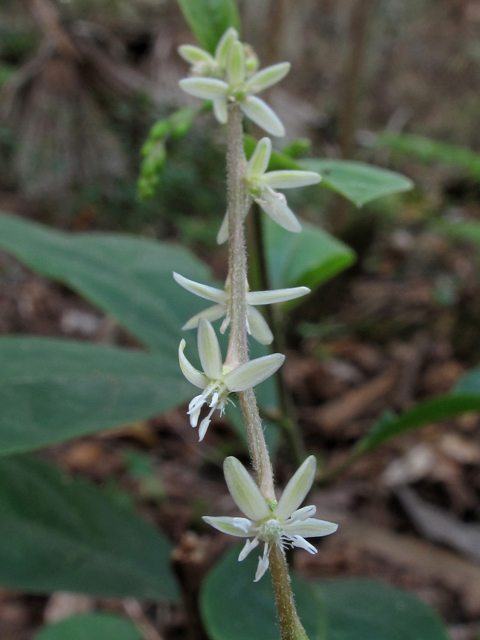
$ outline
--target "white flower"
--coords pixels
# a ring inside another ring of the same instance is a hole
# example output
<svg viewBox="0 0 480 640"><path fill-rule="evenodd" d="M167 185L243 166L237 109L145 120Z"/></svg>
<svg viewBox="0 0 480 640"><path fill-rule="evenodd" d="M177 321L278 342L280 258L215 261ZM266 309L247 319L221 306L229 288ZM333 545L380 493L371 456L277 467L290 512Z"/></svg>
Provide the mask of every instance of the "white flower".
<svg viewBox="0 0 480 640"><path fill-rule="evenodd" d="M226 70L228 55L233 44L238 41L238 33L235 28L230 27L224 34L218 43L213 56L205 50L192 45L183 45L179 47L178 51L181 57L192 65L191 70L192 75L197 76L210 76L222 79L226 78Z"/></svg>
<svg viewBox="0 0 480 640"><path fill-rule="evenodd" d="M201 318L198 325L198 351L204 374L193 367L184 354L185 340L180 341L179 352L179 361L182 372L189 382L203 390L201 394L193 398L189 405L190 422L193 428L197 426L201 410L204 404L208 404L210 410L207 416L201 422L199 428L199 441L203 439L210 423L211 417L215 409L219 410L222 416L230 392L241 392L256 386L275 373L283 363L285 358L283 354L273 354L252 360L233 369L223 364L219 342L212 326L208 320Z"/></svg>
<svg viewBox="0 0 480 640"><path fill-rule="evenodd" d="M273 335L261 313L254 306L283 302L294 299L310 293L310 289L306 287L296 287L269 291L246 292L247 312L247 330L260 344L270 344L273 340ZM221 333L225 332L230 322L229 307L231 294L228 286L222 290L190 280L174 272L173 276L177 283L193 294L216 303L215 305L195 315L183 326L184 330L196 328L201 317L213 321L222 317L226 316L220 329Z"/></svg>
<svg viewBox="0 0 480 640"><path fill-rule="evenodd" d="M226 79L224 80L217 77L192 77L180 80L180 86L184 91L196 97L213 101L214 115L220 123L225 124L228 119L228 104L237 102L245 115L259 126L272 135L285 136L285 129L275 112L262 100L254 95L282 80L290 70L290 62L279 63L266 68L247 79L245 55L245 50L242 42L234 41L230 43L227 56Z"/></svg>
<svg viewBox="0 0 480 640"><path fill-rule="evenodd" d="M317 172L294 170L282 170L266 172L270 161L272 146L270 139L265 137L258 142L247 166L245 179L251 196L268 215L281 226L291 232L300 232L302 227L296 216L288 206L284 195L274 190L277 188L286 189L312 185L321 182L321 177ZM225 216L217 236L217 241L220 245L228 239L228 211Z"/></svg>
<svg viewBox="0 0 480 640"><path fill-rule="evenodd" d="M311 487L315 478L316 462L314 456L309 456L288 483L277 505L266 501L257 485L239 460L230 456L224 462L224 474L230 494L237 505L246 517L212 517L206 516L202 519L220 531L231 535L253 539L247 541L239 556L239 561L243 560L260 542L264 542L264 554L260 556L255 581L259 581L269 567L269 552L272 545L299 547L313 554L317 552L316 548L304 539L310 537L320 537L336 532L338 525L313 518L316 512L315 505L299 508Z"/></svg>

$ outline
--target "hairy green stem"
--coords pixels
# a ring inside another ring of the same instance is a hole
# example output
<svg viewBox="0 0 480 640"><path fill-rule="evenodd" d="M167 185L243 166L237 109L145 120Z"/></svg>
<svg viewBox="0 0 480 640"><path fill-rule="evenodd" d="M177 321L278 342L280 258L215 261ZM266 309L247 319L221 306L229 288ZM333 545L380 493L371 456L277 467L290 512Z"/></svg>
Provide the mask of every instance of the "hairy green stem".
<svg viewBox="0 0 480 640"><path fill-rule="evenodd" d="M246 314L247 267L244 220L250 204L250 200L245 181L246 160L243 143L242 113L238 105L232 105L229 110L227 162L227 201L229 220L229 284L231 292L230 301L230 335L227 356L225 365L235 367L248 361L248 350ZM238 393L252 458L260 489L267 499L275 501L272 467L264 436L254 391L253 389Z"/></svg>
<svg viewBox="0 0 480 640"><path fill-rule="evenodd" d="M278 612L282 640L308 640L306 632L298 616L291 587L289 574L285 556L283 549L279 545L273 544L269 554L270 567Z"/></svg>
<svg viewBox="0 0 480 640"><path fill-rule="evenodd" d="M227 188L229 227L229 284L231 293L230 300L230 333L228 350L225 365L234 367L247 362L249 358L248 353L246 306L247 276L247 262L244 221L250 204L250 199L245 182L246 159L243 144L242 114L238 104L229 105L228 122L227 179ZM248 438L252 460L260 489L267 500L275 501L273 473L254 391L251 389L238 394ZM285 556L280 546L274 544L270 552L270 564L282 636L282 640L308 640L295 608Z"/></svg>

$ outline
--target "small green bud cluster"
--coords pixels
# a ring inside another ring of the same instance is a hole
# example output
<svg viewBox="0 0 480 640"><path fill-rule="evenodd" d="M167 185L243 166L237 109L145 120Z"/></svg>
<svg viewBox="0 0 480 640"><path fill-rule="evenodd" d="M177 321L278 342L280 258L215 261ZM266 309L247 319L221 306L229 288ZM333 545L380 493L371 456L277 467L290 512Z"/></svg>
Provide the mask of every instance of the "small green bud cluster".
<svg viewBox="0 0 480 640"><path fill-rule="evenodd" d="M144 144L141 149L141 154L142 160L140 168L140 175L137 188L138 198L143 201L147 200L153 197L160 183L160 176L165 164L167 157L167 142L169 138L176 139L180 138L187 134L190 129L199 110L200 109L185 108L177 111L167 118L157 121L152 127Z"/></svg>

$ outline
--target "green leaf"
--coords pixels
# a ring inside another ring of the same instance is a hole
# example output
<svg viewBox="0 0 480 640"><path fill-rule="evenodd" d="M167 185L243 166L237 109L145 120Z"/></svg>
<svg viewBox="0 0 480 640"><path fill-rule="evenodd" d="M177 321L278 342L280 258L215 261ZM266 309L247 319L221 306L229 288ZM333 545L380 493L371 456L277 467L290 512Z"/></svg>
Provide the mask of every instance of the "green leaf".
<svg viewBox="0 0 480 640"><path fill-rule="evenodd" d="M480 394L468 393L463 388L462 393L449 394L428 400L418 404L408 411L399 416L392 414L385 414L375 423L370 431L356 444L354 452L363 453L377 447L385 442L406 432L435 422L459 416L472 411L480 411Z"/></svg>
<svg viewBox="0 0 480 640"><path fill-rule="evenodd" d="M355 259L355 254L350 248L318 227L302 222L303 230L299 233L289 233L271 220L265 215L263 219L265 225L266 247L269 270L273 288L280 288L300 286L307 286L313 289L317 287L351 265Z"/></svg>
<svg viewBox="0 0 480 640"><path fill-rule="evenodd" d="M0 359L3 364L0 370L0 454L30 450L153 416L175 407L192 397L193 387L184 378L179 369L177 356L154 354L75 342L40 338L0 337Z"/></svg>
<svg viewBox="0 0 480 640"><path fill-rule="evenodd" d="M90 233L68 234L13 216L0 213L0 247L10 252L40 274L64 283L83 295L105 312L112 315L125 328L151 348L162 351L164 356L175 357L182 334L181 327L186 320L206 306L201 300L179 287L173 280L172 271L177 271L186 277L209 284L211 280L206 266L184 249L147 239L112 233Z"/></svg>
<svg viewBox="0 0 480 640"><path fill-rule="evenodd" d="M318 588L323 598L326 614L326 640L407 640L449 640L446 631L440 619L430 608L410 593L372 580L346 579L320 583Z"/></svg>
<svg viewBox="0 0 480 640"><path fill-rule="evenodd" d="M344 196L359 208L368 202L377 198L399 192L408 191L414 186L411 180L397 173L359 162L330 159L306 159L301 162L302 168L321 173L322 179L319 185L327 188Z"/></svg>
<svg viewBox="0 0 480 640"><path fill-rule="evenodd" d="M299 614L310 640L426 640L447 640L446 632L440 620L432 610L411 594L378 582L367 580L334 580L322 583L302 581L293 575L292 585ZM253 552L240 564L237 559L240 547L236 547L227 553L208 575L202 587L200 603L202 616L209 635L214 640L278 640L279 635L273 594L270 580L266 577L256 584L252 583L256 568L258 552Z"/></svg>
<svg viewBox="0 0 480 640"><path fill-rule="evenodd" d="M0 460L0 583L11 588L32 592L69 591L89 594L100 597L157 599L179 602L178 590L168 562L172 547L166 538L132 512L117 505L101 492L82 481L75 480L51 466L29 457L19 456Z"/></svg>
<svg viewBox="0 0 480 640"><path fill-rule="evenodd" d="M228 28L233 26L240 32L240 20L237 5L235 0L178 0L181 9L186 20L201 46L213 54L217 44L221 37Z"/></svg>
<svg viewBox="0 0 480 640"><path fill-rule="evenodd" d="M450 166L455 166L461 168L468 174L475 178L480 178L480 154L473 151L468 148L437 141L421 136L410 134L400 134L384 133L376 137L376 146L389 148L397 154L400 155L412 156L422 163L429 164L435 162L440 162Z"/></svg>
<svg viewBox="0 0 480 640"><path fill-rule="evenodd" d="M49 625L42 630L39 634L35 636L34 640L142 640L143 637L139 630L129 621L116 615L99 613L94 614L76 615L64 620Z"/></svg>

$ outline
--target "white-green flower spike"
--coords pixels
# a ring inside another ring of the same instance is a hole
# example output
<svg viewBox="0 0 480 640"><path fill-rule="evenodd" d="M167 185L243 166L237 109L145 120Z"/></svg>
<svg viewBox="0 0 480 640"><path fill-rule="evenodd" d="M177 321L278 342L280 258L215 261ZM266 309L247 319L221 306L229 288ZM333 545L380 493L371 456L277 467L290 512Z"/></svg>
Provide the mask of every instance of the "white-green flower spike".
<svg viewBox="0 0 480 640"><path fill-rule="evenodd" d="M291 232L300 232L302 227L296 216L288 206L284 195L275 190L279 188L284 189L314 185L321 181L321 177L317 172L296 170L281 170L267 172L272 150L272 145L269 138L265 137L258 142L247 166L245 178L252 199L276 222L281 226ZM228 238L228 212L225 216L217 236L217 242L222 245Z"/></svg>
<svg viewBox="0 0 480 640"><path fill-rule="evenodd" d="M230 392L241 392L256 386L275 373L284 362L285 356L277 353L252 360L233 369L223 364L220 347L214 330L209 321L204 318L200 318L198 324L198 350L203 372L198 371L188 360L184 354L186 343L182 340L179 347L179 361L182 372L189 382L201 389L202 393L194 398L190 403L188 412L192 427L196 427L204 404L208 404L210 410L207 416L200 422L199 431L199 441L203 439L210 423L213 412L217 409L223 414Z"/></svg>
<svg viewBox="0 0 480 640"><path fill-rule="evenodd" d="M296 287L277 290L249 292L246 293L247 310L247 330L260 344L271 344L273 337L272 333L261 313L254 308L255 306L289 301L310 293L310 289L306 287ZM195 315L183 326L184 330L197 328L200 318L205 318L211 322L225 316L225 320L222 324L220 331L224 333L229 324L230 293L228 289L224 291L192 281L174 272L173 276L177 283L187 290L196 295L216 303L215 305Z"/></svg>
<svg viewBox="0 0 480 640"><path fill-rule="evenodd" d="M317 552L316 548L305 539L309 537L321 537L335 532L338 528L337 524L313 518L317 510L313 505L299 508L311 487L315 478L316 462L314 456L309 456L288 483L277 506L269 505L261 493L258 487L240 461L233 457L228 457L224 464L224 472L227 485L234 501L246 517L203 517L204 521L220 531L227 534L252 539L247 541L239 556L239 561L243 560L260 542L264 542L264 554L260 556L255 581L259 581L269 567L269 552L272 545L277 544L283 548L288 546L301 548L313 554Z"/></svg>
<svg viewBox="0 0 480 640"><path fill-rule="evenodd" d="M256 67L255 60L247 46L238 41L237 31L230 29L223 35L213 58L209 53L191 45L185 45L179 48L180 55L192 65L192 77L180 80L180 87L187 93L196 97L212 101L215 117L220 123L225 124L228 119L228 104L237 102L246 116L270 134L281 137L285 135L284 127L277 115L265 102L255 95L261 91L281 81L290 70L290 64L286 62L273 65L249 76L249 70Z"/></svg>

